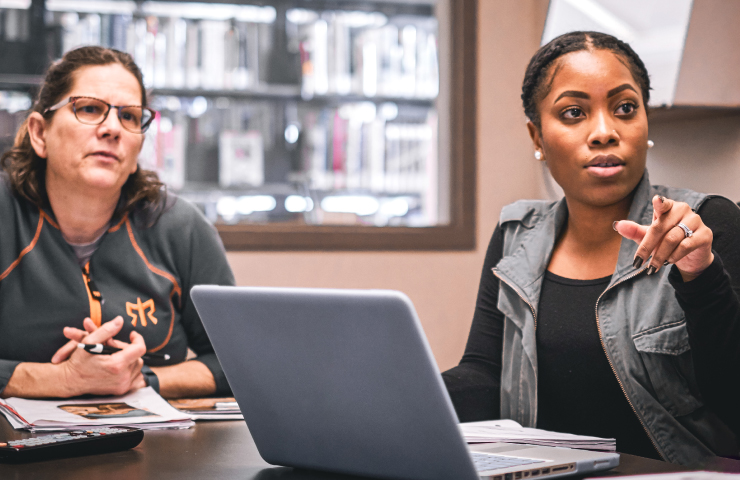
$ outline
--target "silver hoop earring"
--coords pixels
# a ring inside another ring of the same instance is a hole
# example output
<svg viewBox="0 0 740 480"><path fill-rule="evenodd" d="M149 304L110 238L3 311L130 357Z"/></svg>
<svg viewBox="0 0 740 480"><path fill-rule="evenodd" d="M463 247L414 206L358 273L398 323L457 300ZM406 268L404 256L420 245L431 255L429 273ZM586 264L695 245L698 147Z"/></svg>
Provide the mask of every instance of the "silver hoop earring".
<svg viewBox="0 0 740 480"><path fill-rule="evenodd" d="M542 158L542 153L539 151L535 151L534 154L535 159L537 160L541 160Z"/></svg>
<svg viewBox="0 0 740 480"><path fill-rule="evenodd" d="M654 142L652 140L648 140L647 143L647 148L652 148L654 146Z"/></svg>

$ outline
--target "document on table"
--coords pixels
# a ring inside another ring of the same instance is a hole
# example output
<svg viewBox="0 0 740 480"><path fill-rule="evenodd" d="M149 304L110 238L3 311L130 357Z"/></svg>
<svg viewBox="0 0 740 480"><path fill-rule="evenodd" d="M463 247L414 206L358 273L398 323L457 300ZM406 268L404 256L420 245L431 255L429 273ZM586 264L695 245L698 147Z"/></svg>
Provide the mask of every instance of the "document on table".
<svg viewBox="0 0 740 480"><path fill-rule="evenodd" d="M189 415L191 419L196 421L205 420L243 420L244 418L234 397L226 397L224 398L209 398L179 399L169 400L170 405L182 412Z"/></svg>
<svg viewBox="0 0 740 480"><path fill-rule="evenodd" d="M111 425L123 425L146 429L173 429L188 428L195 425L190 416L179 411L173 407L150 387L147 387L122 396L110 397L77 398L58 400L35 400L12 397L0 401L0 410L14 428L28 430L33 432L54 431L67 431L83 429L87 427Z"/></svg>
<svg viewBox="0 0 740 480"><path fill-rule="evenodd" d="M671 473L657 474L633 475L621 477L625 479L644 480L740 480L740 474L712 472L708 471L699 471L695 472L687 472ZM585 480L598 480L595 478Z"/></svg>
<svg viewBox="0 0 740 480"><path fill-rule="evenodd" d="M462 423L459 427L467 443L515 443L557 447L562 447L609 452L616 452L616 440L603 438L554 432L533 428L523 427L518 423L512 420L495 420L489 421Z"/></svg>

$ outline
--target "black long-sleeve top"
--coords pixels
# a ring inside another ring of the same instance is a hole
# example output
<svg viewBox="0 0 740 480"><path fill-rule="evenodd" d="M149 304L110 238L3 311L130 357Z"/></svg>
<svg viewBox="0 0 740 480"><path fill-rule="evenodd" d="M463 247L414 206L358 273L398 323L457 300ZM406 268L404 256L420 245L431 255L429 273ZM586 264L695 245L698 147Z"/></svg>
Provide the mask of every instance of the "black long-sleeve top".
<svg viewBox="0 0 740 480"><path fill-rule="evenodd" d="M594 312L595 301L608 285L610 278L583 281L566 279L546 271L540 299L537 335L538 363L538 427L573 433L616 438L619 451L655 458L659 456L622 392L606 358L599 339ZM740 344L740 247L740 208L723 197L711 197L698 209L703 221L713 232L714 262L693 281L684 283L677 267L673 266L668 279L685 314L696 376L704 403L736 432L740 433ZM503 256L503 232L497 225L488 248L483 268L472 326L464 355L459 365L442 374L460 420L464 422L499 418L504 316L497 308L499 281L492 271Z"/></svg>

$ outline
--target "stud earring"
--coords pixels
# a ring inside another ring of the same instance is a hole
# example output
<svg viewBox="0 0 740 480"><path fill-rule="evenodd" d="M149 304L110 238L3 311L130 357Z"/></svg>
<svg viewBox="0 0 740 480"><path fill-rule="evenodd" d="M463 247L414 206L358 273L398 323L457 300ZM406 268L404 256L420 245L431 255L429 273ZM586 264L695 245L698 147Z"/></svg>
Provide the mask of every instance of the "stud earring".
<svg viewBox="0 0 740 480"><path fill-rule="evenodd" d="M537 160L541 160L542 158L542 153L539 151L535 151L534 154L535 159Z"/></svg>
<svg viewBox="0 0 740 480"><path fill-rule="evenodd" d="M647 146L648 148L652 148L654 146L654 142L652 140L648 140L647 142Z"/></svg>

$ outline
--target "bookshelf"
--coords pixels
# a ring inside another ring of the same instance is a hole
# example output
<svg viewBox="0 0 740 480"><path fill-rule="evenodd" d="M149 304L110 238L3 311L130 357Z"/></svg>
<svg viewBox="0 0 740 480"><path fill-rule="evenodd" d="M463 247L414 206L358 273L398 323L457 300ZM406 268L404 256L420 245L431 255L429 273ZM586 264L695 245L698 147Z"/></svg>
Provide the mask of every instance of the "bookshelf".
<svg viewBox="0 0 740 480"><path fill-rule="evenodd" d="M22 43L27 50L42 49L51 59L80 44L99 44L130 52L143 70L151 106L161 112L149 132L139 160L143 167L156 170L169 188L197 205L218 229L228 250L426 250L475 248L475 0L285 0L237 2L215 1L202 2L93 0L0 0L0 49L9 42ZM18 105L36 91L43 68L30 61L0 72L0 146L6 148L19 118ZM9 19L25 18L30 27L41 14L45 35L8 31ZM3 103L14 102L15 113L3 112Z"/></svg>

